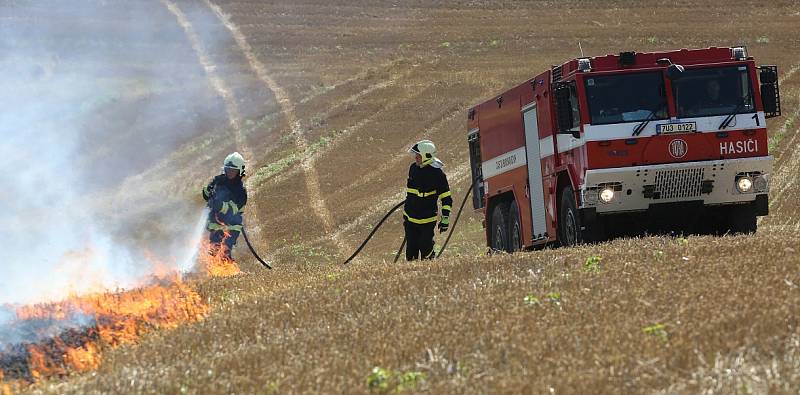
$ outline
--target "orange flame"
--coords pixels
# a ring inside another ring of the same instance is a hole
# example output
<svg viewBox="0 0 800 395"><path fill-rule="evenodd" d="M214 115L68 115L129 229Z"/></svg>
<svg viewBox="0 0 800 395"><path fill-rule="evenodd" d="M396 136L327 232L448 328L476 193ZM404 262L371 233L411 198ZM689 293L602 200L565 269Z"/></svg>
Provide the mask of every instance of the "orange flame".
<svg viewBox="0 0 800 395"><path fill-rule="evenodd" d="M98 346L92 343L88 343L82 347L72 348L67 349L65 358L64 359L66 364L72 367L76 372L84 372L96 369L98 368L101 360Z"/></svg>
<svg viewBox="0 0 800 395"><path fill-rule="evenodd" d="M227 247L223 241L219 246L211 245L208 241L204 241L202 251L208 251L205 254L201 253L198 259L198 264L205 270L206 274L212 277L228 277L241 274L241 270L236 262L227 256ZM227 238L228 234L224 236Z"/></svg>
<svg viewBox="0 0 800 395"><path fill-rule="evenodd" d="M51 356L47 345L36 345L28 347L29 355L29 362L31 374L34 379L38 379L43 376L51 376L62 375L66 373L66 367L59 363Z"/></svg>
<svg viewBox="0 0 800 395"><path fill-rule="evenodd" d="M119 345L136 343L144 333L155 329L174 328L183 323L201 320L208 314L208 308L202 298L192 287L180 281L166 284L159 284L144 288L118 293L105 293L78 297L74 296L62 302L23 306L16 309L17 320L44 319L65 320L78 315L86 315L94 318L93 327L71 333L68 345L60 336L48 341L27 346L29 371L32 379L53 376L62 376L71 371L82 372L98 368L101 360L100 351L105 346L115 347Z"/></svg>
<svg viewBox="0 0 800 395"><path fill-rule="evenodd" d="M178 273L169 273L166 265L159 263L152 255L148 259L154 262L155 273L151 279L156 284L145 287L121 292L107 292L80 296L72 295L63 301L16 307L15 312L17 322L29 320L55 321L67 323L81 317L90 325L86 327L65 330L51 338L48 331L59 331L59 328L43 328L41 334L50 340L25 346L30 377L10 376L0 368L0 395L12 393L15 386L45 377L62 376L72 372L82 372L97 369L101 361L101 353L104 348L137 343L143 334L152 330L174 328L182 324L201 320L208 314L209 308L194 288L182 281ZM213 277L228 277L242 273L236 262L229 258L224 243L216 248L205 241L197 260L197 270Z"/></svg>

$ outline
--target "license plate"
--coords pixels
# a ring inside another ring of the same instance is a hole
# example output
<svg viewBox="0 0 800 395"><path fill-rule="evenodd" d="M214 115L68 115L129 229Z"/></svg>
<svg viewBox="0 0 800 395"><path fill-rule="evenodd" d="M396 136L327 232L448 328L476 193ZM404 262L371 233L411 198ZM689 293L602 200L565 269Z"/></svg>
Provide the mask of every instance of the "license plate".
<svg viewBox="0 0 800 395"><path fill-rule="evenodd" d="M657 124L657 134L670 134L683 133L696 132L697 130L696 122L687 122L683 123L677 123Z"/></svg>

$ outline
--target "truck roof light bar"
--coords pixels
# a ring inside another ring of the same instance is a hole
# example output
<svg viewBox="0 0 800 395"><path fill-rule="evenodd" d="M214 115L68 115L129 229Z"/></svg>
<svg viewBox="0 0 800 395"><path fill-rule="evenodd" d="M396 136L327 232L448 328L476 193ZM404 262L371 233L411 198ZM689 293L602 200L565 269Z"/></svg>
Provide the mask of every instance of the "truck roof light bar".
<svg viewBox="0 0 800 395"><path fill-rule="evenodd" d="M733 58L736 60L746 60L747 56L747 52L746 47L742 46L738 46L740 47L734 47L731 49Z"/></svg>
<svg viewBox="0 0 800 395"><path fill-rule="evenodd" d="M588 58L579 58L578 61L578 70L582 72L587 72L591 70L591 60Z"/></svg>

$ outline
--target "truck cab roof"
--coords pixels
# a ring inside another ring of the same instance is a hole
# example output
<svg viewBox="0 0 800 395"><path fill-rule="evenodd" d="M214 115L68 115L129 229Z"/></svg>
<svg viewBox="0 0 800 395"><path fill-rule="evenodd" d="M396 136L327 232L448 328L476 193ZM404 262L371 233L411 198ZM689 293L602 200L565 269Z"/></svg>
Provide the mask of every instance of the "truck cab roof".
<svg viewBox="0 0 800 395"><path fill-rule="evenodd" d="M661 59L668 59L673 63L683 65L689 65L715 63L745 60L734 56L734 47L712 47L703 49L682 49L670 51L652 52L643 52L639 53L632 51L600 56L576 58L557 66L552 66L553 73L555 81L572 75L579 71L579 59L589 59L591 71L602 71L631 70L658 66ZM745 58L749 60L753 58Z"/></svg>

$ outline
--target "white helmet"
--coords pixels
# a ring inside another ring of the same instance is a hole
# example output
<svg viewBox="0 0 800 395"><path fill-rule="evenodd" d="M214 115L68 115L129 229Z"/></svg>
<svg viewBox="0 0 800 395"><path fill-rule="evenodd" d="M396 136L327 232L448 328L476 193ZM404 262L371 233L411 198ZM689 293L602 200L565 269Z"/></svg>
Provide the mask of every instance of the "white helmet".
<svg viewBox="0 0 800 395"><path fill-rule="evenodd" d="M429 140L421 140L414 144L409 150L410 153L416 154L420 154L426 160L432 158L436 152L436 148L433 142Z"/></svg>
<svg viewBox="0 0 800 395"><path fill-rule="evenodd" d="M409 153L422 155L422 164L425 165L431 164L434 167L439 168L443 166L443 163L435 157L436 152L436 148L433 142L429 140L420 140L409 149Z"/></svg>
<svg viewBox="0 0 800 395"><path fill-rule="evenodd" d="M223 172L227 169L234 169L239 171L239 176L244 176L245 168L245 161L242 155L237 152L234 152L226 157L224 161Z"/></svg>

